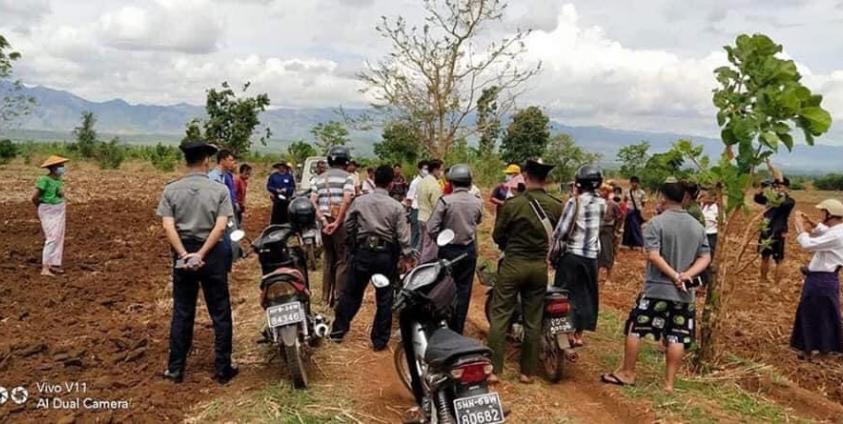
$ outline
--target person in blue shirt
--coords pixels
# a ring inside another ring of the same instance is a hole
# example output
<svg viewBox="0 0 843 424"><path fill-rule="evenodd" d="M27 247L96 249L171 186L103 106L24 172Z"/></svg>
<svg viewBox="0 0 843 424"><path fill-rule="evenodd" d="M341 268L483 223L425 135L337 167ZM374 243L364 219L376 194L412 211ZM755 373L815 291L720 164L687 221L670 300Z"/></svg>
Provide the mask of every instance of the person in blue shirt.
<svg viewBox="0 0 843 424"><path fill-rule="evenodd" d="M213 181L223 184L228 188L232 204L232 209L237 213L239 207L236 201L237 197L237 193L236 186L234 182L233 173L236 168L236 158L233 152L227 149L220 149L217 154L217 166L212 169L208 172L208 178ZM230 233L239 227L239 223L235 218L231 218L230 225L226 227L226 232L222 240L224 246L228 255L226 264L229 272L234 258L240 258L241 253L239 247L236 243L232 244L229 238Z"/></svg>
<svg viewBox="0 0 843 424"><path fill-rule="evenodd" d="M288 213L287 209L290 201L295 193L295 180L288 165L283 162L273 163L274 172L268 178L266 187L273 203L270 225L276 225L289 222Z"/></svg>

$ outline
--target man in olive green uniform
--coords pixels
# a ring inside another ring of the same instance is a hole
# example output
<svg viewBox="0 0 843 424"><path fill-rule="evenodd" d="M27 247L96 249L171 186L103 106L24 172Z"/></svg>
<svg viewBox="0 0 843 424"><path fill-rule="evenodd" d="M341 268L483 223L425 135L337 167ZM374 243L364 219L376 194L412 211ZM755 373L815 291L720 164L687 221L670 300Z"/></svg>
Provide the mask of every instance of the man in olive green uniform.
<svg viewBox="0 0 843 424"><path fill-rule="evenodd" d="M498 281L495 287L491 304L491 325L488 343L493 352L494 373L502 373L505 354L505 337L512 316L518 305L519 294L522 303L525 336L522 346L520 366L521 370L520 380L524 383L530 383L538 365L544 297L548 281L547 257L549 246L549 234L557 223L562 213L562 203L545 192L544 187L547 175L553 166L530 160L525 165L526 192L506 200L498 215L493 233L493 239L504 252L504 258L499 267ZM497 376L491 375L490 382L497 382Z"/></svg>
<svg viewBox="0 0 843 424"><path fill-rule="evenodd" d="M234 212L229 192L226 186L210 180L208 176L208 157L216 152L216 148L201 141L183 143L181 149L184 153L188 173L181 178L168 184L162 194L157 210L173 254L173 308L170 335L170 352L168 364L164 377L175 382L183 381L186 360L191 348L197 297L201 287L214 329L215 379L223 385L237 375L238 371L231 363L232 345L232 318L227 276L227 250L221 239Z"/></svg>

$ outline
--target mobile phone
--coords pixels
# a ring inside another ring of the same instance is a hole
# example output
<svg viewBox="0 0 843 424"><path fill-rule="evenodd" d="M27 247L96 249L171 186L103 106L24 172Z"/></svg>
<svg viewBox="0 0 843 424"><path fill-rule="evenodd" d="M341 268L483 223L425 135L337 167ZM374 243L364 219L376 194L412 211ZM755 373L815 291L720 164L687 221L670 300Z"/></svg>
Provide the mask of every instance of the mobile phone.
<svg viewBox="0 0 843 424"><path fill-rule="evenodd" d="M688 288L697 288L702 286L703 285L703 281L701 276L697 276L697 277L690 279L685 283L687 289Z"/></svg>

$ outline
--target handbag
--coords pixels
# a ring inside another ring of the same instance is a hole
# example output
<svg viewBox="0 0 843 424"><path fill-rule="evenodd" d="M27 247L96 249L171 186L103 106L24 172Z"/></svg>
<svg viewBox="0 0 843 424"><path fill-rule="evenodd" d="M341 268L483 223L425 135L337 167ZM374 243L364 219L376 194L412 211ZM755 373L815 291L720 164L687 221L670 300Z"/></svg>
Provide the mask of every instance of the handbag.
<svg viewBox="0 0 843 424"><path fill-rule="evenodd" d="M574 208L575 208L571 223L566 233L562 237L557 240L554 240L551 232L550 239L550 250L548 255L548 259L555 267L567 252L568 248L568 242L573 234L578 217L580 205L580 200L578 196L575 196Z"/></svg>

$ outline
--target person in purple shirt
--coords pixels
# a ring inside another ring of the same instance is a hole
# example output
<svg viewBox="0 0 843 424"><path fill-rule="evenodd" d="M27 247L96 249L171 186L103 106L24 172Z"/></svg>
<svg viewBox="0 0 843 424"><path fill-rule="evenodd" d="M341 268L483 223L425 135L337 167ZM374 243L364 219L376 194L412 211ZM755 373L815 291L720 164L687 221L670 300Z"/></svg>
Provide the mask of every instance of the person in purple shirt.
<svg viewBox="0 0 843 424"><path fill-rule="evenodd" d="M295 180L290 170L289 165L283 162L279 162L272 165L275 170L268 178L266 187L270 195L273 204L270 224L275 225L286 223L289 221L287 209L290 201L295 193Z"/></svg>

